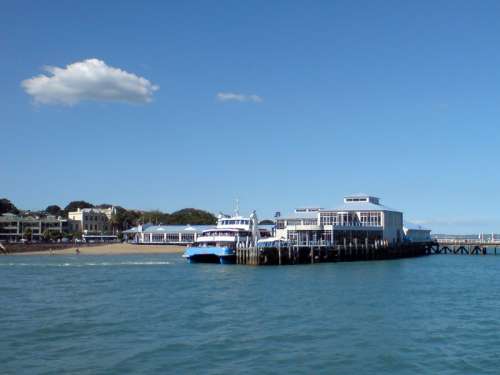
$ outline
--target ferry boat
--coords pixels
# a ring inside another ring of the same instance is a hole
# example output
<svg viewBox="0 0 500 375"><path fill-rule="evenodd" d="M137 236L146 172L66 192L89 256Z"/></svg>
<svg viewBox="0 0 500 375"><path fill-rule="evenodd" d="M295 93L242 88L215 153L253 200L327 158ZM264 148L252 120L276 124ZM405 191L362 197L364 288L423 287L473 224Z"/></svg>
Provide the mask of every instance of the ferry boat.
<svg viewBox="0 0 500 375"><path fill-rule="evenodd" d="M220 214L215 228L205 230L196 239L193 245L187 248L183 256L191 263L209 263L232 264L236 263L236 247L239 245L249 246L256 243L261 238L269 237L271 234L268 230L259 228L257 217L255 211L248 217L241 217L237 211L234 216Z"/></svg>

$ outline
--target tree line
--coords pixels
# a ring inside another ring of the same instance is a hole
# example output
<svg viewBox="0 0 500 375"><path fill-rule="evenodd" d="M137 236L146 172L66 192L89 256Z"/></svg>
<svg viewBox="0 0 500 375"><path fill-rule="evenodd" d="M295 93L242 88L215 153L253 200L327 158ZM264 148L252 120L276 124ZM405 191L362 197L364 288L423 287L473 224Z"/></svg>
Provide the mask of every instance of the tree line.
<svg viewBox="0 0 500 375"><path fill-rule="evenodd" d="M211 212L193 208L187 208L171 213L163 212L159 210L146 211L126 209L120 206L114 206L106 203L95 205L86 201L80 200L71 202L63 208L58 205L49 205L45 210L39 211L23 211L18 209L10 200L4 198L0 200L0 214L8 213L19 214L32 214L42 216L52 215L67 218L69 212L76 211L85 208L108 208L115 207L115 212L111 218L111 225L116 229L121 231L140 224L148 223L168 225L211 225L216 224L217 218Z"/></svg>

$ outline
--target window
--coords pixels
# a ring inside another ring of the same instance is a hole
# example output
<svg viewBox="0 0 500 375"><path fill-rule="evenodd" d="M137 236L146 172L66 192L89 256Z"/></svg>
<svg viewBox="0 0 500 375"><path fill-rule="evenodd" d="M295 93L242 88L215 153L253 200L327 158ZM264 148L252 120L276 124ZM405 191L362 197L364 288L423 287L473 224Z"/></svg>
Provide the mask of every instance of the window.
<svg viewBox="0 0 500 375"><path fill-rule="evenodd" d="M346 202L367 202L368 200L368 198L346 198Z"/></svg>
<svg viewBox="0 0 500 375"><path fill-rule="evenodd" d="M167 242L173 243L177 243L179 240L179 234L177 233L168 233L167 232L166 237Z"/></svg>
<svg viewBox="0 0 500 375"><path fill-rule="evenodd" d="M360 221L362 224L363 225L367 225L369 223L370 213L368 212L361 212L360 215Z"/></svg>
<svg viewBox="0 0 500 375"><path fill-rule="evenodd" d="M320 223L323 225L330 225L334 223L336 219L336 213L332 212L324 212L320 214Z"/></svg>
<svg viewBox="0 0 500 375"><path fill-rule="evenodd" d="M304 219L303 221L303 225L317 225L317 219Z"/></svg>
<svg viewBox="0 0 500 375"><path fill-rule="evenodd" d="M152 234L152 242L163 242L163 235L161 234Z"/></svg>
<svg viewBox="0 0 500 375"><path fill-rule="evenodd" d="M181 234L181 240L182 242L186 242L191 243L189 242L194 242L194 234L192 233L185 233Z"/></svg>
<svg viewBox="0 0 500 375"><path fill-rule="evenodd" d="M369 224L373 226L380 226L381 224L381 212L371 212L369 215Z"/></svg>
<svg viewBox="0 0 500 375"><path fill-rule="evenodd" d="M331 224L331 217L326 215L322 215L320 218L320 224L324 225L328 225Z"/></svg>

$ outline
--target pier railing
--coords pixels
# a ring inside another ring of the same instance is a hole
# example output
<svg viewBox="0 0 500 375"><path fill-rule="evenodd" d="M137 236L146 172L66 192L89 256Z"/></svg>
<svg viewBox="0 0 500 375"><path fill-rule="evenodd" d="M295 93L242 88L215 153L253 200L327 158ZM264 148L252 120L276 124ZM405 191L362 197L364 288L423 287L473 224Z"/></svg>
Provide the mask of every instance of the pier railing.
<svg viewBox="0 0 500 375"><path fill-rule="evenodd" d="M479 245L490 246L495 245L500 246L500 239L490 239L486 240L476 239L467 239L445 238L438 238L434 240L439 244L446 245Z"/></svg>

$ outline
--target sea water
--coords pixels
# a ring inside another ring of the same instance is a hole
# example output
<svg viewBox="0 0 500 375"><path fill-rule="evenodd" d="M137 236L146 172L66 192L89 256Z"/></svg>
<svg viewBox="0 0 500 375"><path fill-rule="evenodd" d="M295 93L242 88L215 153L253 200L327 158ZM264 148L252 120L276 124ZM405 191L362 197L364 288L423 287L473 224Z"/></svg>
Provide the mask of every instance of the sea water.
<svg viewBox="0 0 500 375"><path fill-rule="evenodd" d="M204 264L187 264L178 254L161 255L79 256L0 256L0 374L146 374L150 373L181 374L498 374L500 370L500 256L473 256L441 255L399 260L288 266L257 267Z"/></svg>

